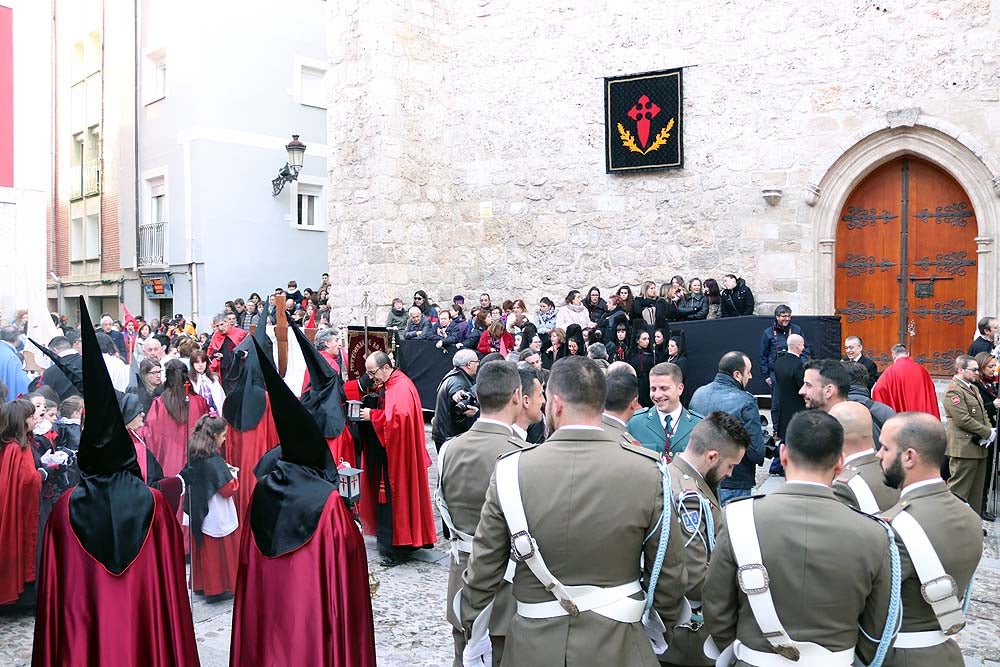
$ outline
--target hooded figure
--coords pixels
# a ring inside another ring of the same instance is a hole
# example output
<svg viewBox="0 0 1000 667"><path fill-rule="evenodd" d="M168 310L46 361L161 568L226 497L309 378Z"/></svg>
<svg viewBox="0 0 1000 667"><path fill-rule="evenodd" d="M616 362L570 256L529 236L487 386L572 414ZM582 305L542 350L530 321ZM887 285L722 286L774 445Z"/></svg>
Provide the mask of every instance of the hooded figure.
<svg viewBox="0 0 1000 667"><path fill-rule="evenodd" d="M228 424L225 456L227 463L241 470L240 486L233 498L237 508L238 516L244 517L256 482L254 469L265 453L276 445L278 441L267 392L265 388L261 367L265 363L273 363L272 346L264 324L258 324L252 335L244 338L234 351L234 360L230 369L233 390L227 394L221 411Z"/></svg>
<svg viewBox="0 0 1000 667"><path fill-rule="evenodd" d="M192 618L185 588L185 561L180 527L162 494L144 484L133 443L127 430L82 296L81 300L85 421L77 457L82 478L76 488L63 494L56 503L45 530L40 576L32 665L147 664L199 665Z"/></svg>
<svg viewBox="0 0 1000 667"><path fill-rule="evenodd" d="M338 478L329 466L330 456L324 434L311 414L295 397L271 364L263 360L260 365L274 411L282 452L271 471L259 479L248 511L241 547L233 620L230 665L303 664L332 667L367 667L376 665L373 624L364 540L338 490Z"/></svg>
<svg viewBox="0 0 1000 667"><path fill-rule="evenodd" d="M29 342L50 358L53 363L43 372L40 384L51 387L58 395L60 402L72 396L81 396L82 378L82 357L78 354L74 353L64 356L48 347L40 344L34 340L29 338Z"/></svg>

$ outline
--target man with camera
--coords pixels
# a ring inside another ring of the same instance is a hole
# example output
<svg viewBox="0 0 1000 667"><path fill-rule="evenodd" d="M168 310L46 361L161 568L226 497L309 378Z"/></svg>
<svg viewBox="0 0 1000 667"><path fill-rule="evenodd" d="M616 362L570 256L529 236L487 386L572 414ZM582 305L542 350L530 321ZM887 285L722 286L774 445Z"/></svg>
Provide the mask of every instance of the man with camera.
<svg viewBox="0 0 1000 667"><path fill-rule="evenodd" d="M447 440L468 431L478 416L479 410L474 384L479 364L479 357L475 350L461 349L452 357L453 369L444 376L437 390L434 417L432 421L432 437L436 450L440 451L442 444Z"/></svg>

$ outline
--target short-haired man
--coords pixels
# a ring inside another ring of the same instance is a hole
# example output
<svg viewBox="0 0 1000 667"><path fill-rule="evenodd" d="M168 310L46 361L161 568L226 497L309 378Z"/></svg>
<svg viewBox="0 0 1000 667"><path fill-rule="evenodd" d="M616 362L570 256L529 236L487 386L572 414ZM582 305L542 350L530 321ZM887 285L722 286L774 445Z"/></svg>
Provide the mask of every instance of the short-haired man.
<svg viewBox="0 0 1000 667"><path fill-rule="evenodd" d="M836 405L848 400L851 383L850 375L842 363L833 359L818 359L806 363L803 384L800 392L808 409L818 409L828 413ZM880 434L880 429L873 421L871 426L873 442L877 442Z"/></svg>
<svg viewBox="0 0 1000 667"><path fill-rule="evenodd" d="M544 414L543 410L545 403L541 370L533 366L519 362L517 366L520 379L522 392L520 413L512 426L516 436L527 442L534 444L539 444L544 441Z"/></svg>
<svg viewBox="0 0 1000 667"><path fill-rule="evenodd" d="M861 364L866 370L868 374L867 389L871 390L879 374L875 362L864 354L863 345L863 340L858 336L852 335L845 338L844 344L845 354L842 361L849 361Z"/></svg>
<svg viewBox="0 0 1000 667"><path fill-rule="evenodd" d="M343 358L341 353L342 348L339 329L332 327L321 329L316 333L315 340L315 346L337 374L341 373Z"/></svg>
<svg viewBox="0 0 1000 667"><path fill-rule="evenodd" d="M967 502L977 512L981 509L987 469L987 447L996 439L997 429L992 427L980 393L974 383L979 379L979 366L973 357L959 354L954 363L955 374L945 393L943 404L947 417L947 451L950 475L948 483L952 491Z"/></svg>
<svg viewBox="0 0 1000 667"><path fill-rule="evenodd" d="M64 401L68 398L81 395L73 378L79 378L82 384L82 357L77 350L73 348L68 338L64 336L56 336L49 341L48 349L40 348L48 355L54 354L60 359L43 371L40 384L51 387L58 394L60 401Z"/></svg>
<svg viewBox="0 0 1000 667"><path fill-rule="evenodd" d="M501 586L512 551L518 561L512 586L518 609L510 624L504 651L504 663L528 667L571 664L614 665L652 665L656 659L640 623L646 604L640 580L649 583L652 606L667 627L675 625L684 591L683 545L677 521L665 521L663 481L655 454L616 442L600 426L607 386L604 372L586 357L570 356L554 363L547 388L547 417L552 434L544 444L500 457L485 500L464 580L460 616L468 637L476 620ZM653 571L662 539L668 538L659 573ZM603 599L593 607L584 604L596 594Z"/></svg>
<svg viewBox="0 0 1000 667"><path fill-rule="evenodd" d="M916 411L925 412L940 419L937 393L929 372L911 358L905 345L898 344L891 347L892 364L881 374L872 391L872 398L887 405L897 412Z"/></svg>
<svg viewBox="0 0 1000 667"><path fill-rule="evenodd" d="M244 330L249 331L251 314L247 308L245 302L241 297L234 300L234 306L236 318L236 326Z"/></svg>
<svg viewBox="0 0 1000 667"><path fill-rule="evenodd" d="M901 574L902 623L891 654L884 663L887 667L960 667L964 662L961 651L953 636L964 624L963 604L967 599L972 578L982 556L983 546L981 523L975 512L952 493L940 476L946 448L946 437L941 421L923 413L899 413L886 422L881 438L881 448L878 453L886 483L901 490L899 503L884 514L894 530L900 554Z"/></svg>
<svg viewBox="0 0 1000 667"><path fill-rule="evenodd" d="M442 379L436 392L435 413L432 422L432 439L438 452L445 441L467 431L474 423L479 413L476 403L474 383L480 363L478 355L474 350L465 349L457 351L452 358L453 368Z"/></svg>
<svg viewBox="0 0 1000 667"><path fill-rule="evenodd" d="M231 325L226 313L218 313L211 319L215 332L210 340L207 352L211 369L219 378L226 396L235 390L235 379L230 371L234 361L234 350L247 335L246 331Z"/></svg>
<svg viewBox="0 0 1000 667"><path fill-rule="evenodd" d="M1000 330L1000 320L994 317L983 317L977 322L978 335L971 344L968 351L969 356L974 357L980 353L985 352L993 353L995 348L997 335Z"/></svg>
<svg viewBox="0 0 1000 667"><path fill-rule="evenodd" d="M438 325L432 339L437 338L436 346L440 349L455 347L462 348L463 330L460 323L452 319L451 312L447 309L440 309L438 316Z"/></svg>
<svg viewBox="0 0 1000 667"><path fill-rule="evenodd" d="M804 340L801 335L793 333L787 336L786 342L787 348L785 354L781 355L775 360L773 368L774 381L772 385L772 399L776 396L780 397L780 409L772 411L773 423L776 434L780 440L784 438L786 429L794 414L805 409L805 403L800 393L804 378ZM772 473L775 467L776 460L772 465Z"/></svg>
<svg viewBox="0 0 1000 667"><path fill-rule="evenodd" d="M730 477L720 484L720 500L724 506L730 499L749 495L755 483L756 466L764 462L765 446L756 398L745 390L752 376L750 357L739 351L729 351L720 358L717 374L712 382L695 391L690 404L691 410L698 414L707 414L717 411L726 412L739 420L750 436L750 443L742 460Z"/></svg>
<svg viewBox="0 0 1000 667"><path fill-rule="evenodd" d="M488 293L482 293L479 297L479 308L488 311L492 310L491 298Z"/></svg>
<svg viewBox="0 0 1000 667"><path fill-rule="evenodd" d="M632 446L641 446L641 443L628 431L628 422L640 407L638 400L638 380L635 370L631 365L624 362L615 362L605 371L607 383L607 390L602 417L602 427L615 439L626 443Z"/></svg>
<svg viewBox="0 0 1000 667"><path fill-rule="evenodd" d="M684 389L682 368L670 362L663 362L652 367L649 376L649 395L654 407L639 409L628 422L629 431L644 447L670 459L685 448L690 434L700 417L681 405L680 399Z"/></svg>
<svg viewBox="0 0 1000 667"><path fill-rule="evenodd" d="M702 592L715 542L723 525L721 507L715 490L720 481L728 477L741 460L749 443L749 436L738 420L725 412L713 412L700 421L693 429L686 449L678 454L668 466L674 505L678 512L685 546L687 581L686 597L692 609L692 620L674 628L668 651L659 656L660 662L670 665L687 665L706 666L716 664L705 656L703 647L708 635L702 614Z"/></svg>
<svg viewBox="0 0 1000 667"><path fill-rule="evenodd" d="M843 467L843 429L835 418L818 410L806 410L793 417L779 452L788 482L770 494L732 502L724 509L726 530L720 531L703 592L705 623L717 648L730 647L741 665L851 665L857 655L866 665L872 661L879 647L871 637L884 639L886 649L895 628L892 583L888 531L876 520L856 512L837 501L829 485Z"/></svg>
<svg viewBox="0 0 1000 667"><path fill-rule="evenodd" d="M472 544L497 458L502 455L528 446L525 441L514 434L512 427L521 412L522 403L521 378L514 363L497 361L484 364L479 373L478 386L482 415L467 431L448 441L440 448L438 458L439 475L437 502L443 522L449 529L451 537L451 554L447 601L447 618L451 624L455 650L454 666L462 667L466 642L461 623L455 612L454 600L462 586L462 575L472 549ZM489 640L468 647L470 654L482 655L491 644L493 664L499 664L505 638L515 605L508 585L501 584L497 591L489 625Z"/></svg>
<svg viewBox="0 0 1000 667"><path fill-rule="evenodd" d="M104 313L100 320L100 330L110 337L116 348L121 359L127 358L127 351L123 334L113 328L113 319L110 314Z"/></svg>
<svg viewBox="0 0 1000 667"><path fill-rule="evenodd" d="M898 490L885 485L872 434L872 417L864 405L851 401L844 401L833 406L828 412L840 422L844 432L844 469L835 479L832 487L835 495L841 501L855 509L870 515L875 515L894 506L899 498Z"/></svg>
<svg viewBox="0 0 1000 667"><path fill-rule="evenodd" d="M804 360L810 356L810 351L804 343L803 332L799 326L791 322L792 316L792 309L784 303L775 308L773 323L762 331L759 344L761 373L772 393L771 418L771 424L778 424L782 396L777 390L777 383L775 373L776 360L788 351L788 339L790 335L797 335L803 342L803 346L798 355Z"/></svg>
<svg viewBox="0 0 1000 667"><path fill-rule="evenodd" d="M415 306L411 306L408 311L408 317L404 332L404 338L408 340L432 340L434 336L433 326L429 318L424 315L420 308Z"/></svg>

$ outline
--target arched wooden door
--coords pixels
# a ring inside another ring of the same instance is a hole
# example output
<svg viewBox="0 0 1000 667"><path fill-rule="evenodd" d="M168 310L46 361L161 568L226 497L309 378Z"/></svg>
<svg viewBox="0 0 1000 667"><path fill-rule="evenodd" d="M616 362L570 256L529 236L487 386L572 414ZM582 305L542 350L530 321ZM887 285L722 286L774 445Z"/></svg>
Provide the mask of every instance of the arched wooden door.
<svg viewBox="0 0 1000 667"><path fill-rule="evenodd" d="M864 341L865 352L883 368L891 361L890 347L901 341L909 347L911 356L935 375L951 375L954 356L965 352L975 331L977 287L976 219L968 197L960 185L942 169L915 157L903 157L890 162L873 171L849 196L842 211L836 238L835 298L836 313L842 316L843 335L859 335Z"/></svg>

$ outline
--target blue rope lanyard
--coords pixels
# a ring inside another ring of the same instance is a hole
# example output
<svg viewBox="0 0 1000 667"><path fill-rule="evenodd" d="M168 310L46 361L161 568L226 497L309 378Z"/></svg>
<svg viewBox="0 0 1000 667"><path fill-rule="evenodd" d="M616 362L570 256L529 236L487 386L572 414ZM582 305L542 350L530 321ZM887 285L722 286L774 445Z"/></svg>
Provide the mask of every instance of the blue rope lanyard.
<svg viewBox="0 0 1000 667"><path fill-rule="evenodd" d="M891 571L891 584L890 601L885 624L881 638L878 643L876 654L868 667L881 667L893 639L897 633L901 619L901 598L900 594L901 578L901 570L899 553L895 538L895 534L888 522L877 520L884 528L888 534ZM876 641L871 637L861 628L862 633L871 641Z"/></svg>
<svg viewBox="0 0 1000 667"><path fill-rule="evenodd" d="M645 604L646 613L652 608L655 594L656 587L667 549L670 529L672 497L670 491L669 473L665 462L661 459L657 464L661 475L661 480L663 500L663 507L660 519L660 537L657 551L647 588L647 592Z"/></svg>

